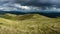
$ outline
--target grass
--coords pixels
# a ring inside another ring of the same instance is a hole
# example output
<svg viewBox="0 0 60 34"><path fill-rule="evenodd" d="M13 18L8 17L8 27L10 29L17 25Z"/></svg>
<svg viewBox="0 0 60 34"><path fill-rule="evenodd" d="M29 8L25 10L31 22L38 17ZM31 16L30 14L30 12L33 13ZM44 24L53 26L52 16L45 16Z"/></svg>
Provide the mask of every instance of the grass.
<svg viewBox="0 0 60 34"><path fill-rule="evenodd" d="M0 18L0 34L60 34L60 18L50 18L37 14L30 14L26 15L28 14L22 15L18 15L8 14L4 14L6 15L2 15Z"/></svg>

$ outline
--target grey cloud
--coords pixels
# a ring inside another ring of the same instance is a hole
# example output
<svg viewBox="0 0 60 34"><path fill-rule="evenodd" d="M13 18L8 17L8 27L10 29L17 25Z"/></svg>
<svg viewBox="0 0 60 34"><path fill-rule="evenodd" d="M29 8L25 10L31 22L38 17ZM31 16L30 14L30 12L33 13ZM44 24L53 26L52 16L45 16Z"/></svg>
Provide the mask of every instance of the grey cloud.
<svg viewBox="0 0 60 34"><path fill-rule="evenodd" d="M0 0L0 3L7 3L5 2L10 3L18 3L24 5L28 5L31 6L29 5L36 6L45 6L56 5L60 5L60 0Z"/></svg>
<svg viewBox="0 0 60 34"><path fill-rule="evenodd" d="M5 6L6 3L6 1L8 5L10 8L10 3L13 3L12 5L11 6L15 4L14 3L16 4L20 4L24 6L33 6L41 8L40 7L42 8L40 9L46 9L46 7L50 8L52 6L56 7L60 7L60 0L0 0L1 5L3 2Z"/></svg>
<svg viewBox="0 0 60 34"><path fill-rule="evenodd" d="M47 6L54 5L58 5L56 6L60 5L60 0L17 0L14 2L19 3L23 5L27 5L38 6Z"/></svg>

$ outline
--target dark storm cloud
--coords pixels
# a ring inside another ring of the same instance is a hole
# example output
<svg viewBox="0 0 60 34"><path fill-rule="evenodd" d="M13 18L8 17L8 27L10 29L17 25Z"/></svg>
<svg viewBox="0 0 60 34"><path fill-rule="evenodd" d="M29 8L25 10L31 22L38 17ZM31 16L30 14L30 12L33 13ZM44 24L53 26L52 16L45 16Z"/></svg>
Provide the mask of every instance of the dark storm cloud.
<svg viewBox="0 0 60 34"><path fill-rule="evenodd" d="M54 9L54 10L58 8L56 7L60 7L60 0L0 0L0 7L2 3L2 7L5 6L3 7L7 7L11 8L9 7L17 8L13 10L16 10L18 8L20 9L21 7L25 9L26 8L29 7L30 9L37 10L44 10L48 9L46 10L50 9ZM39 8L34 8L34 7L38 7ZM31 8L31 7L32 7L33 8ZM1 8L1 9L2 9L3 8ZM26 7L26 6L27 6L27 7Z"/></svg>
<svg viewBox="0 0 60 34"><path fill-rule="evenodd" d="M41 0L16 0L16 2L21 4L24 5L29 5L36 6L40 6L46 4L47 5L49 4L38 2Z"/></svg>
<svg viewBox="0 0 60 34"><path fill-rule="evenodd" d="M18 3L24 5L35 6L50 6L55 5L59 6L60 4L60 0L0 0L0 3Z"/></svg>
<svg viewBox="0 0 60 34"><path fill-rule="evenodd" d="M36 6L50 6L55 5L59 6L60 4L60 0L17 0L14 2L19 3L23 5L28 5L31 6L29 5Z"/></svg>

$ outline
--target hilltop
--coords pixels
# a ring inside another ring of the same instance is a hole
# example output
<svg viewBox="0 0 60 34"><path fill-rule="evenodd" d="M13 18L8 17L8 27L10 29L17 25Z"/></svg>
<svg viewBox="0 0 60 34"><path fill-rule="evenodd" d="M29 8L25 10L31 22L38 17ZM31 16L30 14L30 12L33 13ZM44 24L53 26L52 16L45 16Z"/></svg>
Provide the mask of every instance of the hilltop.
<svg viewBox="0 0 60 34"><path fill-rule="evenodd" d="M28 14L20 15L10 14L6 13L8 14L0 15L0 31L1 33L0 34L60 34L60 18L50 18L37 14Z"/></svg>

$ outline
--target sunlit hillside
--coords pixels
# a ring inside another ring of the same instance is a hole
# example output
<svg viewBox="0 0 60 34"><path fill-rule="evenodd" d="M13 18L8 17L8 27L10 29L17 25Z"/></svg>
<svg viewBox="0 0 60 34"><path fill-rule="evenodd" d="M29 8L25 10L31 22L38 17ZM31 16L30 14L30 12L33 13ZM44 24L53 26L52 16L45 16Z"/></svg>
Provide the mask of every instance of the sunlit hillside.
<svg viewBox="0 0 60 34"><path fill-rule="evenodd" d="M50 18L37 14L27 14L21 15L7 14L3 14L5 15L0 15L0 34L60 34L60 18Z"/></svg>

